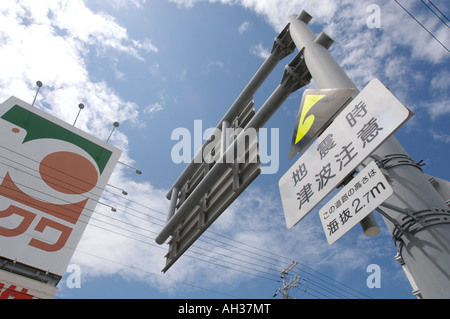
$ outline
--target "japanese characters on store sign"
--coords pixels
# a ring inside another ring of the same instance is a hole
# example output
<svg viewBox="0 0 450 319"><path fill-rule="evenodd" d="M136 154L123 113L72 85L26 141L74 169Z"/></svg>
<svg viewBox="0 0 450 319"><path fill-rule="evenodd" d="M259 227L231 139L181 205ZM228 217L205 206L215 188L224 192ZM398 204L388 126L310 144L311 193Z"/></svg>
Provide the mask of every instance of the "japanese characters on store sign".
<svg viewBox="0 0 450 319"><path fill-rule="evenodd" d="M290 228L297 223L337 186L366 158L385 140L412 115L385 87L379 80L374 79L355 98L352 102L347 105L335 119L333 123L326 129L285 174L279 181L279 185L287 227Z"/></svg>
<svg viewBox="0 0 450 319"><path fill-rule="evenodd" d="M3 283L0 282L0 299L33 299L32 295L28 294L28 289L24 288L22 288L19 292L16 285L10 284L8 286Z"/></svg>
<svg viewBox="0 0 450 319"><path fill-rule="evenodd" d="M58 290L58 287L52 285L47 282L44 282L23 276L22 274L17 274L13 273L5 268L4 270L0 270L0 300L5 299L49 299L53 298Z"/></svg>
<svg viewBox="0 0 450 319"><path fill-rule="evenodd" d="M0 164L0 243L0 255L7 258L59 275L63 275L108 180L121 153L118 149L12 96L0 106L0 145L3 160Z"/></svg>
<svg viewBox="0 0 450 319"><path fill-rule="evenodd" d="M327 240L330 245L347 232L381 204L393 194L393 190L387 181L383 174L374 161L372 161L351 181L342 189L326 204L319 210L319 214L325 233Z"/></svg>

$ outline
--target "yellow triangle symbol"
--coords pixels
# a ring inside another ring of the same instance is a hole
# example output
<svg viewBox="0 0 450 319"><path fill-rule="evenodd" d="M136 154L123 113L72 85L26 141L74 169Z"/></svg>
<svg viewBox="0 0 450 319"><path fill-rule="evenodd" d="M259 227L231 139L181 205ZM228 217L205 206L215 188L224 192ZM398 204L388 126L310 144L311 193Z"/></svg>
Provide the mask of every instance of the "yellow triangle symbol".
<svg viewBox="0 0 450 319"><path fill-rule="evenodd" d="M306 95L301 114L297 131L296 139L295 140L295 144L296 144L303 138L313 125L315 117L314 115L311 115L306 118L305 118L309 111L318 101L322 99L325 95Z"/></svg>

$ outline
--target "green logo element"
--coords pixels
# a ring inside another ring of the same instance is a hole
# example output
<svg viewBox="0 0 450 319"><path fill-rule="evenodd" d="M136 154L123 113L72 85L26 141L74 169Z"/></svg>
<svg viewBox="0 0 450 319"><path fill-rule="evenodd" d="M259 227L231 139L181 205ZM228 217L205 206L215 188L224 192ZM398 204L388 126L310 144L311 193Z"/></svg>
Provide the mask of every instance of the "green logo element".
<svg viewBox="0 0 450 319"><path fill-rule="evenodd" d="M112 154L112 152L52 122L17 105L15 105L4 114L1 118L26 130L27 134L23 142L23 143L34 140L48 138L61 140L78 146L92 156L98 167L101 175Z"/></svg>

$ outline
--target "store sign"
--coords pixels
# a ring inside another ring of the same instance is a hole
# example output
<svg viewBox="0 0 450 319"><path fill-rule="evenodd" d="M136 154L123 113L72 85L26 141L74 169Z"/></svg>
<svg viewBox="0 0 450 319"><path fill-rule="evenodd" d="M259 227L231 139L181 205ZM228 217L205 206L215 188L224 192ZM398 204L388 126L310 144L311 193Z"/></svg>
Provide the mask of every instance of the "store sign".
<svg viewBox="0 0 450 319"><path fill-rule="evenodd" d="M20 275L9 272L11 271L0 270L0 300L3 299L53 299L58 289L58 288L52 285Z"/></svg>
<svg viewBox="0 0 450 319"><path fill-rule="evenodd" d="M118 149L16 98L12 97L0 106L0 256L56 274L63 275L80 239L121 153Z"/></svg>

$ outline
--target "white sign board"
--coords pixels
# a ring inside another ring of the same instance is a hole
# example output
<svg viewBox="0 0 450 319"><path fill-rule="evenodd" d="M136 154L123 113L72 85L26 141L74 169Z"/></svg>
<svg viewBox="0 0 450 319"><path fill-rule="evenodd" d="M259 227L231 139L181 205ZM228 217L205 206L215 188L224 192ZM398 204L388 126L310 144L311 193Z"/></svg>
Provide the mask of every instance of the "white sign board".
<svg viewBox="0 0 450 319"><path fill-rule="evenodd" d="M380 145L411 117L412 113L398 101L378 79L374 79L346 106L330 125L315 141L286 173L279 181L279 186L287 227L290 228L296 224L319 203Z"/></svg>
<svg viewBox="0 0 450 319"><path fill-rule="evenodd" d="M374 160L372 161L351 181L342 189L324 206L320 209L319 214L325 233L328 243L332 244L352 228L393 194L393 190Z"/></svg>
<svg viewBox="0 0 450 319"><path fill-rule="evenodd" d="M77 246L121 153L118 149L39 109L12 96L0 106L0 256L61 276L66 272L67 266Z"/></svg>

